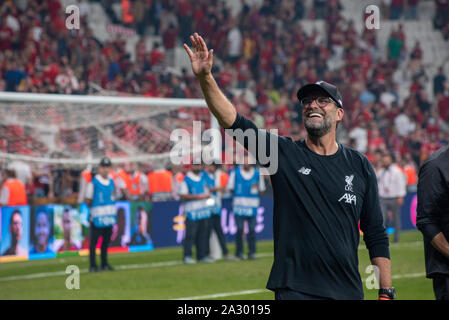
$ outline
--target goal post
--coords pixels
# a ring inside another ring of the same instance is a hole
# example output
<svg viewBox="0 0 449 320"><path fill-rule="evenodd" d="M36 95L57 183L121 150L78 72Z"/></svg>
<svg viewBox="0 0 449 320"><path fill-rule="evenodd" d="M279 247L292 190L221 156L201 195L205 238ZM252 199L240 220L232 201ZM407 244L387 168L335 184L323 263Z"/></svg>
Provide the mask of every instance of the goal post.
<svg viewBox="0 0 449 320"><path fill-rule="evenodd" d="M202 99L156 98L151 97L88 95L73 95L9 92L0 92L0 160L19 160L32 163L59 164L78 167L97 164L102 156L109 156L114 163L142 163L160 166L170 164L170 135L172 130L182 128L191 129L193 121L202 121L204 129L219 128L218 122L208 109L206 102Z"/></svg>

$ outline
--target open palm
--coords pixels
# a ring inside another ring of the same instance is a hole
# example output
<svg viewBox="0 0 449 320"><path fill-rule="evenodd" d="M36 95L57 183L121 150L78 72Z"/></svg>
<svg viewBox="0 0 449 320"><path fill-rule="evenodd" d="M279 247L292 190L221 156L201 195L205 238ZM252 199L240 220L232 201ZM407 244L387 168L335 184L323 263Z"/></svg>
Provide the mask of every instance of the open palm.
<svg viewBox="0 0 449 320"><path fill-rule="evenodd" d="M193 73L198 77L202 77L207 75L211 73L212 66L213 62L213 50L208 50L205 42L202 37L196 33L192 36L190 38L193 47L193 51L184 43L184 47L186 51L190 58Z"/></svg>

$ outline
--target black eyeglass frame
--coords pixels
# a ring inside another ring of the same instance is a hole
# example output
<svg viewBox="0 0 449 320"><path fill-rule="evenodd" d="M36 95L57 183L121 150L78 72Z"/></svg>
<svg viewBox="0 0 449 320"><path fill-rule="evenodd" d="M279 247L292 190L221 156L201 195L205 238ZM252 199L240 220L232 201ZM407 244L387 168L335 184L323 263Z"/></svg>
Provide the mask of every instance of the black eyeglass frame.
<svg viewBox="0 0 449 320"><path fill-rule="evenodd" d="M332 98L328 97L320 96L318 97L312 98L308 97L301 99L301 101L300 102L303 107L310 104L314 101L315 101L318 106L322 108L326 106L331 102L335 102ZM327 101L321 101L320 103L319 99L324 99ZM336 105L338 106L337 103Z"/></svg>

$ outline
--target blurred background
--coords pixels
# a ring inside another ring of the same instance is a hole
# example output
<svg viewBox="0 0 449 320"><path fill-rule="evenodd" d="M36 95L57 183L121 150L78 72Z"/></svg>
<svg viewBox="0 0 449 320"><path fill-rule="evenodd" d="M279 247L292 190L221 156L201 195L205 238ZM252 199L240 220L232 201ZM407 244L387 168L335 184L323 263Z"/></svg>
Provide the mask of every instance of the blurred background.
<svg viewBox="0 0 449 320"><path fill-rule="evenodd" d="M301 107L296 98L296 90L306 83L323 80L336 84L342 93L345 116L338 130L338 141L352 147L365 154L375 167L379 165L380 153L391 152L400 166L412 166L416 171L429 154L448 142L449 132L448 60L449 4L441 0L384 0L380 1L320 0L245 1L121 0L114 1L18 0L2 2L0 9L0 90L14 92L160 97L167 98L203 98L199 86L192 76L188 58L182 46L193 32L199 32L215 53L214 74L224 92L243 115L252 119L260 128L277 128L281 134L297 139L306 137L301 117ZM13 105L0 102L0 149L3 169L11 167L26 185L29 198L76 196L81 172L86 167L70 164L47 164L37 158L78 159L107 155L114 159L137 154L159 154L170 150L169 133L176 128L190 128L193 120L203 120L206 128L210 126L210 112L203 108L153 108L129 109L125 106L99 109L88 105L81 107L64 104ZM380 30L365 28L365 6L375 4L380 10ZM66 7L73 4L80 9L80 29L66 29ZM155 161L134 161L142 171L148 172L155 169ZM31 157L31 161L20 161L22 155ZM169 161L164 161L163 166L170 168Z"/></svg>

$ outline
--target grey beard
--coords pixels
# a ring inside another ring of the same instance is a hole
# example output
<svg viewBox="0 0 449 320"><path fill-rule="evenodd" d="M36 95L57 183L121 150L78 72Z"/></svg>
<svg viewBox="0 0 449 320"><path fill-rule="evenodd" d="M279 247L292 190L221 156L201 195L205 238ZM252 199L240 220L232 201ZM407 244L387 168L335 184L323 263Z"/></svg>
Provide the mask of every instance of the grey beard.
<svg viewBox="0 0 449 320"><path fill-rule="evenodd" d="M309 125L305 119L304 124L304 125L309 135L309 136L319 138L325 135L331 130L332 126L332 124L330 120L325 118L323 122L322 121L322 125L318 126Z"/></svg>

